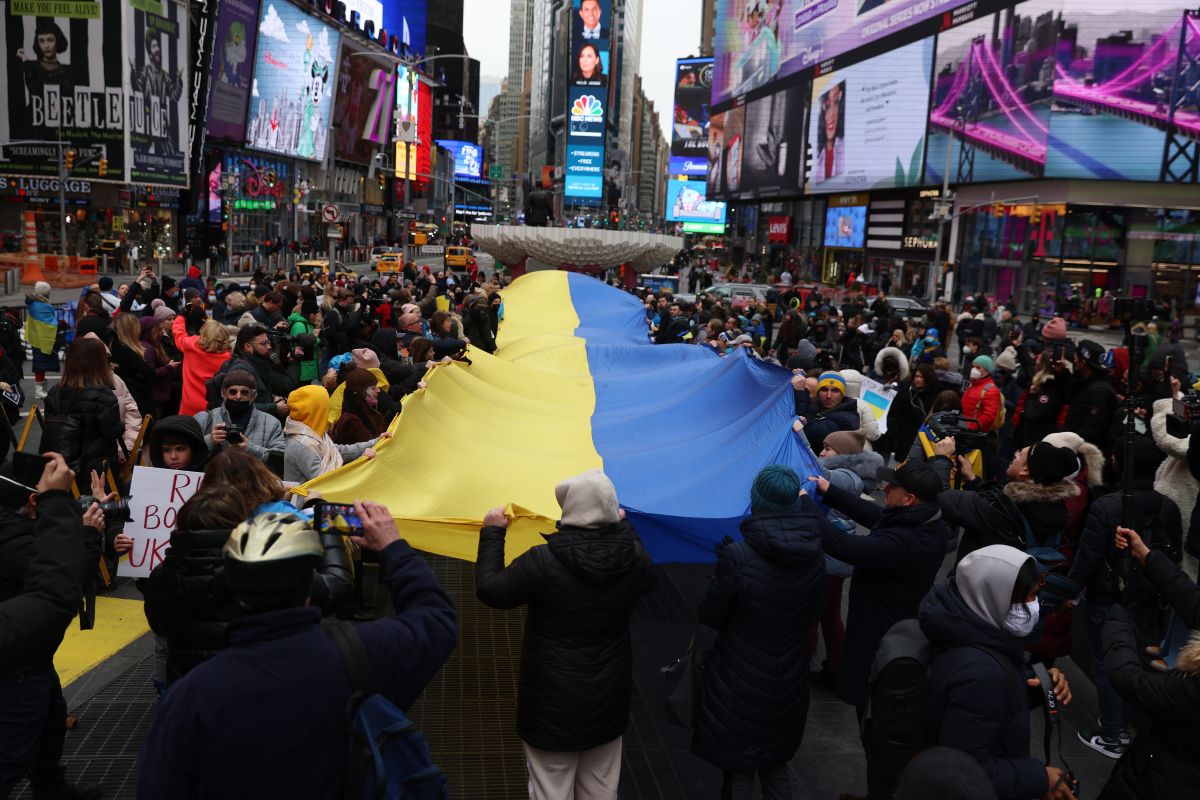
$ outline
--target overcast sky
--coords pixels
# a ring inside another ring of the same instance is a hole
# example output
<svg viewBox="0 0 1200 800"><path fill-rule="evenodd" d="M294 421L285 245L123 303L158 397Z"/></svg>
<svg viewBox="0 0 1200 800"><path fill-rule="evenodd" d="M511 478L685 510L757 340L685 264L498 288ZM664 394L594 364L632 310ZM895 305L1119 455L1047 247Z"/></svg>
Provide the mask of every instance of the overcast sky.
<svg viewBox="0 0 1200 800"><path fill-rule="evenodd" d="M665 136L669 137L672 114L674 67L677 58L696 54L698 50L701 8L700 0L642 0L643 16L640 61L640 68L645 94L654 103ZM481 76L506 77L508 65L509 15L510 3L506 0L464 0L464 36L469 54L481 62Z"/></svg>

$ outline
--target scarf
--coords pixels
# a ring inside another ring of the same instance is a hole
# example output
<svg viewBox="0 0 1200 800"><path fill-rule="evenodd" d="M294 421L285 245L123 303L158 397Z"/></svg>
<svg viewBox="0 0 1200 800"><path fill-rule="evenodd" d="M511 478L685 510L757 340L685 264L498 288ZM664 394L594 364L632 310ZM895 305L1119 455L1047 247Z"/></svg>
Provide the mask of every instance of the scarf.
<svg viewBox="0 0 1200 800"><path fill-rule="evenodd" d="M326 433L318 434L306 424L290 417L286 422L284 428L284 433L286 437L298 439L304 446L317 455L320 461L319 475L325 475L343 466L343 459L336 446Z"/></svg>

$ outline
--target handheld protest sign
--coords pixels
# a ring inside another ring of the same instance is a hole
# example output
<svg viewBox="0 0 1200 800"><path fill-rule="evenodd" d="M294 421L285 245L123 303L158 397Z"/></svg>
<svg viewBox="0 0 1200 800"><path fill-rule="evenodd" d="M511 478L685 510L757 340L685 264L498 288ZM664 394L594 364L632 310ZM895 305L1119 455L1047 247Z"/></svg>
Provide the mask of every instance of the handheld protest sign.
<svg viewBox="0 0 1200 800"><path fill-rule="evenodd" d="M133 539L133 547L118 567L118 576L147 577L155 566L161 563L169 547L170 538L179 509L199 488L203 480L203 473L174 470L139 465L133 468L129 499L130 521L125 524L124 533Z"/></svg>

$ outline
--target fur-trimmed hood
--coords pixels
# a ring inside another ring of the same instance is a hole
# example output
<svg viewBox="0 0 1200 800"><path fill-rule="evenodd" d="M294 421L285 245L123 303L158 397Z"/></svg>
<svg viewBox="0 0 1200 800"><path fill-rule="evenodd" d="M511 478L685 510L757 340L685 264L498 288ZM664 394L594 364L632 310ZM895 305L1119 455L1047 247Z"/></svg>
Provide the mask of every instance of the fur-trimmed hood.
<svg viewBox="0 0 1200 800"><path fill-rule="evenodd" d="M1078 434L1066 431L1049 434L1043 437L1043 441L1061 447L1066 447L1074 451L1080 459L1086 471L1086 480L1088 485L1094 487L1101 485L1104 460L1103 454L1099 448L1083 439Z"/></svg>
<svg viewBox="0 0 1200 800"><path fill-rule="evenodd" d="M844 469L852 471L862 479L865 493L873 490L877 482L877 470L885 465L883 459L877 452L865 451L860 453L828 456L819 459L821 465L825 470Z"/></svg>
<svg viewBox="0 0 1200 800"><path fill-rule="evenodd" d="M902 381L908 378L910 370L909 371L908 357L898 347L883 347L877 354L874 363L874 371L876 375L883 376L883 364L885 359L889 356L893 357L899 366L899 380Z"/></svg>
<svg viewBox="0 0 1200 800"><path fill-rule="evenodd" d="M1184 647L1180 650L1175 669L1180 672L1200 676L1200 632L1194 632Z"/></svg>
<svg viewBox="0 0 1200 800"><path fill-rule="evenodd" d="M1081 490L1078 484L1071 480L1064 480L1048 485L1039 484L1031 481L1011 481L1004 485L1003 492L1017 504L1038 503L1060 503L1078 496Z"/></svg>

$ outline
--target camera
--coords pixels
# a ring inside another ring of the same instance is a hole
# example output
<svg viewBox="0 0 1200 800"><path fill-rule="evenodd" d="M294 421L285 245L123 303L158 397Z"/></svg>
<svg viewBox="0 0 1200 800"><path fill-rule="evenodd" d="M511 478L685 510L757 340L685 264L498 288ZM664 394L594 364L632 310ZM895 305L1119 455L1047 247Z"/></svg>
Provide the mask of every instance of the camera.
<svg viewBox="0 0 1200 800"><path fill-rule="evenodd" d="M1172 413L1167 415L1166 428L1168 435L1177 438L1185 438L1196 433L1200 433L1200 392L1192 390L1184 394L1181 399L1174 401Z"/></svg>
<svg viewBox="0 0 1200 800"><path fill-rule="evenodd" d="M955 451L956 455L965 455L984 446L988 441L988 433L974 429L973 425L977 425L977 420L964 416L961 412L951 411L944 411L936 414L931 417L928 424L930 429L939 440L953 436L956 444Z"/></svg>
<svg viewBox="0 0 1200 800"><path fill-rule="evenodd" d="M232 445L239 445L245 438L241 427L232 423L229 423L226 429L226 441Z"/></svg>
<svg viewBox="0 0 1200 800"><path fill-rule="evenodd" d="M78 500L82 509L86 512L94 502L104 514L107 521L119 520L126 521L131 521L129 501L128 497L108 502L102 502L92 495L81 495Z"/></svg>

